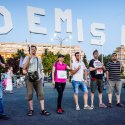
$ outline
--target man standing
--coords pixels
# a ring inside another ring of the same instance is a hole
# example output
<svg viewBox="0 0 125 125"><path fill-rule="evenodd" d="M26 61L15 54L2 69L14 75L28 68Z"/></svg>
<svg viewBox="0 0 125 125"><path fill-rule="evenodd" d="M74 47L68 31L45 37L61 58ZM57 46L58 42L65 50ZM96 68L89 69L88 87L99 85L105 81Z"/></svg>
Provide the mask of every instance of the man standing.
<svg viewBox="0 0 125 125"><path fill-rule="evenodd" d="M103 78L105 67L103 65L98 59L99 53L98 55L98 50L95 50L93 53L94 59L91 60L89 64L90 69L91 83L91 108L94 108L94 104L93 103L94 99L94 95L97 88L98 86L98 91L99 103L99 107L102 108L106 108L107 106L102 102L102 98L103 84Z"/></svg>
<svg viewBox="0 0 125 125"><path fill-rule="evenodd" d="M44 101L43 88L42 88L43 86L41 85L42 75L42 63L40 59L38 59L38 57L36 55L36 50L37 50L36 46L33 45L29 48L31 49L30 54L29 56L26 56L23 62L23 73L26 74L26 84L27 92L27 96L29 107L29 112L27 114L28 116L32 116L34 112L33 105L33 92L34 88L37 94L38 99L40 100L41 112L40 112L41 114L47 116L51 114L45 110L44 107Z"/></svg>
<svg viewBox="0 0 125 125"><path fill-rule="evenodd" d="M79 87L84 93L83 97L84 101L84 109L91 110L93 109L88 105L88 91L86 83L87 81L87 73L85 65L81 60L81 57L80 52L76 52L75 55L76 60L72 63L72 72L71 70L72 78L72 84L74 91L74 99L76 107L77 112L79 110L80 110L79 104L78 101L78 93Z"/></svg>
<svg viewBox="0 0 125 125"><path fill-rule="evenodd" d="M123 107L123 104L120 103L120 97L122 84L121 81L121 76L120 78L121 72L121 65L119 61L117 59L117 54L115 53L112 54L112 59L111 61L107 63L106 68L106 76L108 83L107 91L108 93L108 98L109 102L108 107L112 108L112 94L113 90L115 90L115 94L116 96L117 102L116 106L121 107Z"/></svg>
<svg viewBox="0 0 125 125"><path fill-rule="evenodd" d="M3 100L2 86L1 77L1 72L0 74L0 119L4 120L8 120L10 118L8 117L4 114ZM5 67L4 61L1 55L0 56L0 67L6 68Z"/></svg>

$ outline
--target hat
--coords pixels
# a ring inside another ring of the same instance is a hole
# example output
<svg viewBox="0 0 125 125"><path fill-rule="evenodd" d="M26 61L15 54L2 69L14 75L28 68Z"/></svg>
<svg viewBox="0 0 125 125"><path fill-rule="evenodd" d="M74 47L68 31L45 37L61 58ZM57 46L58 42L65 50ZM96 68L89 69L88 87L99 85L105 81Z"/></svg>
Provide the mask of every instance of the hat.
<svg viewBox="0 0 125 125"><path fill-rule="evenodd" d="M64 58L64 55L60 54L59 53L58 58L62 58L60 57Z"/></svg>

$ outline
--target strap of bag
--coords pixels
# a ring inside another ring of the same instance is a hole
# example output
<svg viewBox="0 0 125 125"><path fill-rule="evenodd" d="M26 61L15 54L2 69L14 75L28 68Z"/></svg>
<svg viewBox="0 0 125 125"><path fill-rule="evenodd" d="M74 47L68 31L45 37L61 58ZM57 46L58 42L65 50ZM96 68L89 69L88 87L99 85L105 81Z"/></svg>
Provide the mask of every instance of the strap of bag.
<svg viewBox="0 0 125 125"><path fill-rule="evenodd" d="M37 59L37 73L38 71L38 57L36 57Z"/></svg>

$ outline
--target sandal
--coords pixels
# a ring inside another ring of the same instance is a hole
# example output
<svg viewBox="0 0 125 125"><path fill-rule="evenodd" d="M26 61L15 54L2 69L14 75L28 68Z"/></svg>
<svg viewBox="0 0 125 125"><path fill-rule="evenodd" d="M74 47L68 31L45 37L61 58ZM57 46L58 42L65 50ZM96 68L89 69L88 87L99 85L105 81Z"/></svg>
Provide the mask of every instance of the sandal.
<svg viewBox="0 0 125 125"><path fill-rule="evenodd" d="M41 115L49 116L51 114L45 110L42 110L41 113Z"/></svg>
<svg viewBox="0 0 125 125"><path fill-rule="evenodd" d="M28 116L32 116L34 112L33 110L29 110L27 114Z"/></svg>

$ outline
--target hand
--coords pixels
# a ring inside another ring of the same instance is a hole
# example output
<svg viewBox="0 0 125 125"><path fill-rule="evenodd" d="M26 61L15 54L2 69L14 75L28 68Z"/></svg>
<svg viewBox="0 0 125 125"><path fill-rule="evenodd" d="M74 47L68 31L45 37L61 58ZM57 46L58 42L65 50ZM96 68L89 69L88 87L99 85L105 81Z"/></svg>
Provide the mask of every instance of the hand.
<svg viewBox="0 0 125 125"><path fill-rule="evenodd" d="M81 66L80 64L78 67L78 71L81 67Z"/></svg>
<svg viewBox="0 0 125 125"><path fill-rule="evenodd" d="M87 83L87 80L84 80L85 83Z"/></svg>
<svg viewBox="0 0 125 125"><path fill-rule="evenodd" d="M102 69L104 67L102 66L98 66L97 69Z"/></svg>
<svg viewBox="0 0 125 125"><path fill-rule="evenodd" d="M52 80L52 85L55 86L55 82L56 81Z"/></svg>
<svg viewBox="0 0 125 125"><path fill-rule="evenodd" d="M23 70L23 71L24 76L27 72L26 70Z"/></svg>

